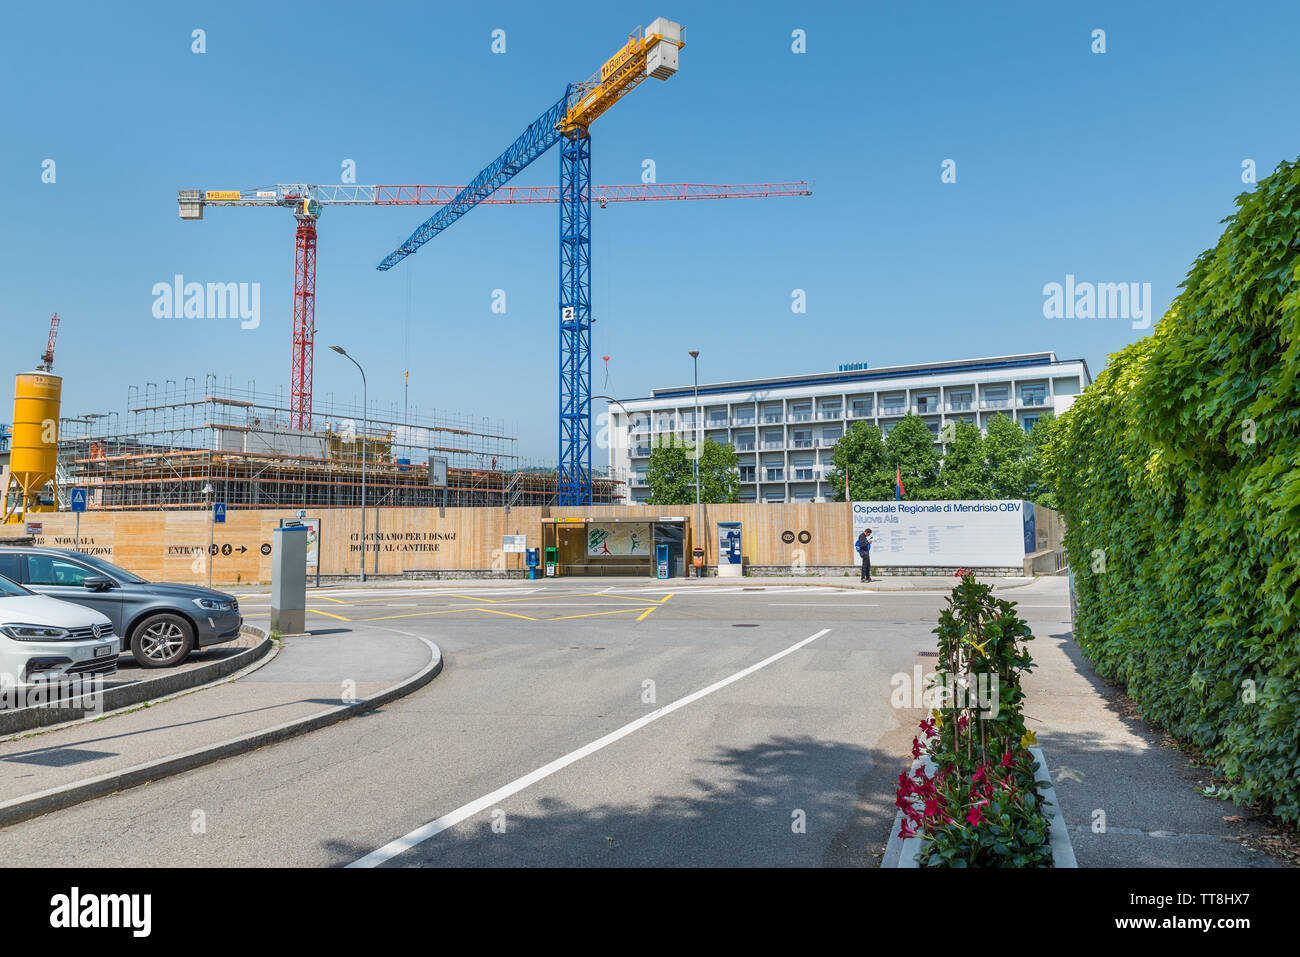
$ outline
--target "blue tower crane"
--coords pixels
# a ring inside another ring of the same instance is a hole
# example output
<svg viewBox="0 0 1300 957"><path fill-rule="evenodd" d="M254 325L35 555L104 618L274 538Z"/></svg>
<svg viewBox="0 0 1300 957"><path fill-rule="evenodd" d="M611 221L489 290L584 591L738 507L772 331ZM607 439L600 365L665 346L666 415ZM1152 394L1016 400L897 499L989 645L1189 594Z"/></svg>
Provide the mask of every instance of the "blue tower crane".
<svg viewBox="0 0 1300 957"><path fill-rule="evenodd" d="M525 129L517 140L376 267L384 272L417 250L486 199L553 146L560 142L559 434L558 453L558 505L588 505L592 504L590 346L590 123L649 76L663 81L677 72L682 30L680 24L659 17L643 32L639 27L622 47L588 81L567 85L564 96Z"/></svg>

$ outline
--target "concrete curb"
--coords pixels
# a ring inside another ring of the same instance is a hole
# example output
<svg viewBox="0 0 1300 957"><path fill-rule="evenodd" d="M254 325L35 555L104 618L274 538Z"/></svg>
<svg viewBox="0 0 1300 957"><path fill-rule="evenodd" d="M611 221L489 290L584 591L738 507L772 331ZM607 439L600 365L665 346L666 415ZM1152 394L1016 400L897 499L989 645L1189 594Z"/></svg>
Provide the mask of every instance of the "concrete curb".
<svg viewBox="0 0 1300 957"><path fill-rule="evenodd" d="M257 644L234 655L178 672L147 678L103 691L100 703L94 707L83 704L88 695L73 700L67 706L55 707L36 706L0 712L0 737L55 725L70 723L162 698L212 683L229 676L264 657L272 647L270 639L262 629L244 624L240 631L262 639Z"/></svg>
<svg viewBox="0 0 1300 957"><path fill-rule="evenodd" d="M417 673L367 699L329 709L263 730L74 783L17 798L0 804L0 828L44 814L190 770L331 725L382 706L407 695L430 683L442 671L443 659L439 646L422 638L431 650L431 661Z"/></svg>
<svg viewBox="0 0 1300 957"><path fill-rule="evenodd" d="M1034 747L1029 749L1036 762L1035 775L1049 822L1049 840L1055 868L1077 868L1078 866L1058 799L1041 748ZM914 857L921 847L921 837L902 839L898 835L903 819L902 811L898 810L881 863L880 868L904 868L919 869ZM927 773L933 773L933 766L926 756L913 763L912 771L923 762L927 765Z"/></svg>

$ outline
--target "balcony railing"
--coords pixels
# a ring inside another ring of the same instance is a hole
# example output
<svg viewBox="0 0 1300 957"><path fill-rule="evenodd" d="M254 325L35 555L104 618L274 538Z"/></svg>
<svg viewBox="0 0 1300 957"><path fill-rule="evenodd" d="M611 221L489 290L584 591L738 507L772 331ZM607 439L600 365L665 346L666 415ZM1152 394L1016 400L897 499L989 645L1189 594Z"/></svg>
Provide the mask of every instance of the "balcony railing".
<svg viewBox="0 0 1300 957"><path fill-rule="evenodd" d="M784 481L784 469L770 469L766 471L766 476L765 481L773 482L774 481Z"/></svg>
<svg viewBox="0 0 1300 957"><path fill-rule="evenodd" d="M1035 394L1031 395L1025 395L1021 396L1019 406L1024 408L1046 407L1049 403L1049 397L1045 394L1040 395Z"/></svg>
<svg viewBox="0 0 1300 957"><path fill-rule="evenodd" d="M766 440L760 445L764 449L780 449L784 447L784 442L781 440Z"/></svg>
<svg viewBox="0 0 1300 957"><path fill-rule="evenodd" d="M779 424L784 421L784 417L778 413L773 413L771 414L764 414L762 417L762 422L768 424Z"/></svg>
<svg viewBox="0 0 1300 957"><path fill-rule="evenodd" d="M883 405L880 410L880 416L902 416L906 414L907 406L901 405Z"/></svg>
<svg viewBox="0 0 1300 957"><path fill-rule="evenodd" d="M814 447L814 441L811 437L806 439L792 439L790 443L791 447L796 448L810 448Z"/></svg>
<svg viewBox="0 0 1300 957"><path fill-rule="evenodd" d="M972 409L973 405L972 400L956 400L947 402L947 411L968 411Z"/></svg>
<svg viewBox="0 0 1300 957"><path fill-rule="evenodd" d="M820 410L818 413L818 419L823 420L838 420L843 417L841 409L837 407Z"/></svg>
<svg viewBox="0 0 1300 957"><path fill-rule="evenodd" d="M848 414L848 418L853 419L871 418L873 414L872 409L851 409Z"/></svg>
<svg viewBox="0 0 1300 957"><path fill-rule="evenodd" d="M631 455L634 457L646 457L650 455L651 449L649 446L637 446L632 450Z"/></svg>
<svg viewBox="0 0 1300 957"><path fill-rule="evenodd" d="M810 421L813 417L812 411L797 411L791 413L789 416L789 421L796 422Z"/></svg>
<svg viewBox="0 0 1300 957"><path fill-rule="evenodd" d="M1009 398L986 398L980 400L979 404L981 409L1002 409L1011 407Z"/></svg>

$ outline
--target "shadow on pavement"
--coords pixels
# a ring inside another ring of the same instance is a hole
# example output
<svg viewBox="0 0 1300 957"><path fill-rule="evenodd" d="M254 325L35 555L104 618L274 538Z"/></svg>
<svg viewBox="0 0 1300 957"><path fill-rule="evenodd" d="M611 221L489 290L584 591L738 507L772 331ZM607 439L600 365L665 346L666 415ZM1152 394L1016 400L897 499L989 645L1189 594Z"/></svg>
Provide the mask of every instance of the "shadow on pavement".
<svg viewBox="0 0 1300 957"><path fill-rule="evenodd" d="M581 806L557 798L530 799L530 793L561 782L568 770L502 802L509 809L525 803L530 810L508 810L494 819L504 833L495 832L493 811L481 814L435 836L390 862L390 866L468 867L690 867L877 866L873 852L883 846L893 821L894 782L905 763L899 756L842 743L818 741L807 737L778 737L753 747L721 750L698 764L708 765L708 776L691 779L692 795L648 795L633 804L603 803ZM376 848L329 840L323 844L337 865L350 864ZM794 831L795 811L804 813L805 834ZM408 831L427 822L411 821Z"/></svg>

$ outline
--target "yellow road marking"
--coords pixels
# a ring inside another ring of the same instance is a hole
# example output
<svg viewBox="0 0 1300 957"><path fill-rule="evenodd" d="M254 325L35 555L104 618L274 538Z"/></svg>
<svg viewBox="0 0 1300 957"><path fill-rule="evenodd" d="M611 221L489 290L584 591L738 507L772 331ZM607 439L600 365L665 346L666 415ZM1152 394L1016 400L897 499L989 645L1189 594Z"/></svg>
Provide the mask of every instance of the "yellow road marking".
<svg viewBox="0 0 1300 957"><path fill-rule="evenodd" d="M457 608L438 611L411 613L362 619L360 621L375 621L401 619L413 617L418 617L438 615L458 612L476 610L471 608Z"/></svg>
<svg viewBox="0 0 1300 957"><path fill-rule="evenodd" d="M648 608L639 616L638 615L637 621L642 621L647 617L661 605L655 605Z"/></svg>
<svg viewBox="0 0 1300 957"><path fill-rule="evenodd" d="M520 615L488 608L474 608L472 609L463 609L466 610L470 610L509 616L531 621L537 621L538 619L527 616Z"/></svg>
<svg viewBox="0 0 1300 957"><path fill-rule="evenodd" d="M603 593L598 593L601 597L616 598L631 601L635 601L641 604L652 602L661 605L673 596L674 593L670 593L659 599L655 599L647 597L635 598L627 596L621 596Z"/></svg>
<svg viewBox="0 0 1300 957"><path fill-rule="evenodd" d="M562 616L546 620L552 621L565 620L577 618L626 613L640 610L637 608L622 608L617 610Z"/></svg>
<svg viewBox="0 0 1300 957"><path fill-rule="evenodd" d="M345 605L350 603L342 600L322 595L317 595L312 597L318 600L324 600L334 602L338 604Z"/></svg>
<svg viewBox="0 0 1300 957"><path fill-rule="evenodd" d="M602 593L562 593L558 594L537 596L533 595L519 598L505 599L492 599L488 598L462 595L449 595L445 597L455 597L474 602L484 602L490 604L497 604L540 601L556 598L568 598L602 596Z"/></svg>
<svg viewBox="0 0 1300 957"><path fill-rule="evenodd" d="M306 609L312 612L343 621L350 621L351 619L335 614L319 610L320 609Z"/></svg>

